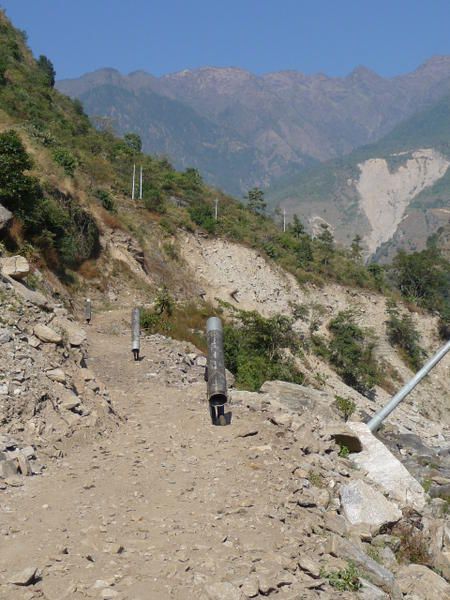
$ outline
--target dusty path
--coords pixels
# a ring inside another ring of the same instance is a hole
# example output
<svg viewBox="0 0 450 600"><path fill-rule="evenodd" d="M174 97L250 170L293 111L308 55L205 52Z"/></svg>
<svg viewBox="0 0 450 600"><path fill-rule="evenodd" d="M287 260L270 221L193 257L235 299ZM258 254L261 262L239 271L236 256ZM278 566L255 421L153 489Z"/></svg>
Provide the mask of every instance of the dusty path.
<svg viewBox="0 0 450 600"><path fill-rule="evenodd" d="M230 427L212 427L204 400L204 385L195 384L186 391L162 387L145 377L147 356L140 364L131 361L128 332L111 333L113 321L121 316L110 313L99 318L91 328L89 366L110 390L115 408L128 419L110 438L71 450L63 460L50 466L43 476L28 478L23 486L3 494L0 512L0 598L6 600L45 598L50 600L92 598L132 600L209 598L204 591L208 584L224 580L240 584L253 570L274 581L277 598L297 598L293 588L305 590L304 598L315 597L316 592L295 586L296 580L283 582L280 573L289 561L293 543L298 549L298 533L310 523L276 518L276 514L287 495L294 465L288 461L290 446L278 430L259 413L233 406L233 421ZM42 581L32 586L18 587L8 583L12 576L26 567L38 567L42 572ZM142 354L147 352L144 339Z"/></svg>

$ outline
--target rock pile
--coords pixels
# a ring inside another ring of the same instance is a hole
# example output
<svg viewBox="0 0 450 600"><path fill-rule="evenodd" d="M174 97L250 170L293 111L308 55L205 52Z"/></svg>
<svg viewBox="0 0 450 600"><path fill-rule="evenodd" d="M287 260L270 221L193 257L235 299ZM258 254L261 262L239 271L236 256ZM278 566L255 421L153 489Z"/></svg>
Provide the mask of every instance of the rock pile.
<svg viewBox="0 0 450 600"><path fill-rule="evenodd" d="M41 305L41 296L19 283L4 277L0 280L0 301L2 309L0 319L0 481L8 483L18 474L27 475L39 473L42 467L33 462L37 455L41 461L63 453L65 440L73 436L85 436L106 431L118 423L107 390L96 381L92 373L85 367L85 333L72 321L64 308L47 302L44 310Z"/></svg>

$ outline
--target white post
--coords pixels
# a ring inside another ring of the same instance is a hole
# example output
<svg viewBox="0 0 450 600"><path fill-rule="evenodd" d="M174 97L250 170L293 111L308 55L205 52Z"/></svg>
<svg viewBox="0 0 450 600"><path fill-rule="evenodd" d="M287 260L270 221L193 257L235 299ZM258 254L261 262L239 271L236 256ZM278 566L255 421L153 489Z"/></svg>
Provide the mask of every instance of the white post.
<svg viewBox="0 0 450 600"><path fill-rule="evenodd" d="M286 232L286 210L287 209L283 208L283 232Z"/></svg>
<svg viewBox="0 0 450 600"><path fill-rule="evenodd" d="M132 186L132 200L136 199L135 198L135 182L136 170L136 166L137 165L133 164L133 169Z"/></svg>
<svg viewBox="0 0 450 600"><path fill-rule="evenodd" d="M219 220L218 219L218 205L219 201L218 198L215 198L215 221Z"/></svg>
<svg viewBox="0 0 450 600"><path fill-rule="evenodd" d="M141 165L140 170L140 174L139 191L139 199L142 200L142 195L143 177L143 169Z"/></svg>

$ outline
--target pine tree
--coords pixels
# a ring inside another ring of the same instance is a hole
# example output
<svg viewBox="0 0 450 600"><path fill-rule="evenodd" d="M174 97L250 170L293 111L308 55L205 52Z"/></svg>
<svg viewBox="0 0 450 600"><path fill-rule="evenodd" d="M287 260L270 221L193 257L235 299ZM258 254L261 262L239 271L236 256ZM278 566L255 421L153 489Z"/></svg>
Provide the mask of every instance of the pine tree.
<svg viewBox="0 0 450 600"><path fill-rule="evenodd" d="M255 187L248 191L246 196L247 204L247 208L252 212L256 214L264 215L266 208L266 203L264 199L264 193L260 188Z"/></svg>

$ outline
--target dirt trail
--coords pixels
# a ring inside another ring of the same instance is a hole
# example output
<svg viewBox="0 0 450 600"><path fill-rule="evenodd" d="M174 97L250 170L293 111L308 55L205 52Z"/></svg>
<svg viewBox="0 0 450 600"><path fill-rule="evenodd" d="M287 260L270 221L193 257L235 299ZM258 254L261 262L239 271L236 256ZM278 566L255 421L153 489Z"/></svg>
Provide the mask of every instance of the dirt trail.
<svg viewBox="0 0 450 600"><path fill-rule="evenodd" d="M127 420L110 438L68 451L63 460L50 466L42 476L27 479L23 487L12 489L3 495L0 510L0 598L7 600L42 598L50 599L112 598L136 600L201 598L206 584L223 580L234 581L245 578L257 560L261 569L270 569L281 560L274 552L295 541L291 527L270 515L281 503L291 476L292 464L280 461L284 442L272 432L273 426L258 413L234 406L232 426L219 428L211 426L204 398L204 385L195 384L186 391L163 387L145 378L146 364L146 339L142 345L143 361L132 362L128 332L111 333L123 314L118 312L99 316L89 330L89 367L109 388L115 407ZM28 567L38 567L42 572L42 582L21 588L8 583L12 576ZM266 443L271 440L271 453L253 448ZM281 588L276 598L288 598ZM259 432L247 437L238 437L240 433Z"/></svg>

